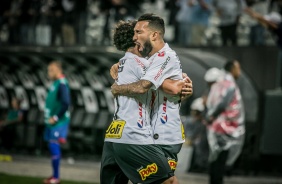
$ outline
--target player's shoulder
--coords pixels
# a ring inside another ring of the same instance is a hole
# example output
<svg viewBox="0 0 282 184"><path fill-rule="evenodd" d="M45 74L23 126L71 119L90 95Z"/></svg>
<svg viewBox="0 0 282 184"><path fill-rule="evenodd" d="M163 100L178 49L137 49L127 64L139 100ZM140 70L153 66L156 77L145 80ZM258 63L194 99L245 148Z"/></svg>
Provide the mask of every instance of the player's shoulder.
<svg viewBox="0 0 282 184"><path fill-rule="evenodd" d="M65 78L60 78L59 81L60 84L63 85L67 85L67 83L68 83L66 78L64 77Z"/></svg>
<svg viewBox="0 0 282 184"><path fill-rule="evenodd" d="M169 60L173 59L173 60L177 58L178 58L176 52L170 48L169 47L164 50L160 50L162 51L157 52L156 57L155 59L160 60L164 59L165 60Z"/></svg>
<svg viewBox="0 0 282 184"><path fill-rule="evenodd" d="M144 58L138 56L138 55L131 53L127 55L127 61L128 59L131 63L130 62L130 66L134 67L139 66L143 67L142 68L147 66L148 62L148 60Z"/></svg>

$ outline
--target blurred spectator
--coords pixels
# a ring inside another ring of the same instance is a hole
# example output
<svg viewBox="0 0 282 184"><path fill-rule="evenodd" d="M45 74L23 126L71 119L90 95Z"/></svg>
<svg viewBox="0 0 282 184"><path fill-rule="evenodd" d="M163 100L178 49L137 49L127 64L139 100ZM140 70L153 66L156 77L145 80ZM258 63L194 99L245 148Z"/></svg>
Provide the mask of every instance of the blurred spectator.
<svg viewBox="0 0 282 184"><path fill-rule="evenodd" d="M232 166L236 160L240 153L243 145L245 130L244 120L245 118L244 112L244 108L240 91L235 81L239 78L241 71L239 61L233 60L227 62L224 67L226 73L223 79L212 85L211 89L208 96L207 103L207 114L206 116L208 124L208 140L210 149L209 158L209 164L210 184L222 184L225 171L225 165Z"/></svg>
<svg viewBox="0 0 282 184"><path fill-rule="evenodd" d="M5 120L1 120L0 123L0 133L1 137L2 145L5 149L9 149L13 148L15 139L16 139L16 124L22 122L23 118L23 112L20 108L21 102L22 101L16 98L12 98L11 105L12 109L9 110L7 116Z"/></svg>
<svg viewBox="0 0 282 184"><path fill-rule="evenodd" d="M63 18L64 12L62 2L64 0L52 0L52 2L50 4L50 16L51 36L51 43L52 45L56 45L58 42L61 43L63 42L63 35L62 30ZM57 41L58 40L60 41Z"/></svg>
<svg viewBox="0 0 282 184"><path fill-rule="evenodd" d="M168 0L168 2L166 4L166 8L169 12L169 16L168 20L169 20L168 24L173 26L174 27L173 36L173 41L171 42L177 43L179 39L178 38L179 27L176 19L177 12L179 11L179 7L177 5L177 1L179 0Z"/></svg>
<svg viewBox="0 0 282 184"><path fill-rule="evenodd" d="M88 0L80 1L82 0L75 0L75 17L76 15L75 21L75 25L76 39L77 43L81 45L85 45L86 41L86 31L87 27L88 13Z"/></svg>
<svg viewBox="0 0 282 184"><path fill-rule="evenodd" d="M281 16L282 14L282 4L280 0L269 0L268 12L270 13L271 12L278 12Z"/></svg>
<svg viewBox="0 0 282 184"><path fill-rule="evenodd" d="M45 46L49 46L51 44L51 40L52 30L50 25L51 21L50 22L51 16L51 12L52 14L51 8L53 4L53 1L51 0L39 0L38 4L39 6L38 12L39 16L39 21L36 27L36 31L35 29L36 35L36 43L39 45Z"/></svg>
<svg viewBox="0 0 282 184"><path fill-rule="evenodd" d="M103 27L103 34L101 42L103 44L107 44L111 41L111 37L110 32L112 26L111 22L114 23L119 21L120 20L129 20L134 19L139 8L139 4L140 2L135 1L134 3L130 1L124 0L101 0L100 9L104 12L105 16L105 23Z"/></svg>
<svg viewBox="0 0 282 184"><path fill-rule="evenodd" d="M190 44L191 40L191 30L192 16L193 8L194 8L193 4L194 0L179 0L177 3L177 4L180 9L177 14L176 17L176 19L178 23L179 32L178 33L178 43L183 46L187 46Z"/></svg>
<svg viewBox="0 0 282 184"><path fill-rule="evenodd" d="M20 0L12 0L9 12L9 18L8 22L9 28L9 43L12 44L19 44L20 42L20 33L19 18L21 14L21 5L22 1Z"/></svg>
<svg viewBox="0 0 282 184"><path fill-rule="evenodd" d="M112 6L111 0L100 0L100 8L104 15L105 19L102 31L102 35L101 44L105 44L106 42L110 42L111 39L110 34L110 10Z"/></svg>
<svg viewBox="0 0 282 184"><path fill-rule="evenodd" d="M76 36L74 28L74 24L76 16L75 13L75 0L60 0L62 1L63 15L63 24L61 28L62 28L63 44L69 46L74 45L76 42Z"/></svg>
<svg viewBox="0 0 282 184"><path fill-rule="evenodd" d="M202 45L203 43L203 38L205 38L205 31L207 28L209 24L209 20L212 10L212 0L194 0L192 6L194 6L192 15L192 26L191 35L192 33L191 41L191 45L198 46Z"/></svg>
<svg viewBox="0 0 282 184"><path fill-rule="evenodd" d="M253 46L265 45L265 38L264 36L265 32L265 28L255 20L251 19L248 19L248 22L250 26L250 33L249 35L250 45ZM256 11L263 15L267 14L267 5L265 1L257 0L246 0L247 5Z"/></svg>
<svg viewBox="0 0 282 184"><path fill-rule="evenodd" d="M277 12L273 12L268 15L264 16L256 12L249 8L247 9L246 10L246 14L247 13L252 17L258 21L259 21L259 23L267 27L275 36L277 41L277 45L279 49L277 66L276 77L276 87L281 89L282 87L282 21L281 14L280 16ZM282 0L280 0L278 1L282 3Z"/></svg>
<svg viewBox="0 0 282 184"><path fill-rule="evenodd" d="M209 148L208 145L206 133L206 127L204 124L204 112L205 108L204 106L203 99L201 98L196 98L192 103L190 108L191 110L191 118L188 118L186 122L184 122L186 137L186 141L193 146L193 153L190 167L189 171L195 172L203 171L207 169Z"/></svg>
<svg viewBox="0 0 282 184"><path fill-rule="evenodd" d="M3 0L2 2L1 0L0 13L0 33L1 33L4 27L4 24L5 26L8 22L10 12L10 8L11 2L10 0ZM2 40L0 37L0 45Z"/></svg>
<svg viewBox="0 0 282 184"><path fill-rule="evenodd" d="M39 7L38 0L23 0L22 3L21 7L20 26L21 44L28 45L34 44L35 40L35 36L34 38L35 32L35 25L37 22L37 11Z"/></svg>
<svg viewBox="0 0 282 184"><path fill-rule="evenodd" d="M214 0L214 5L220 21L219 29L221 30L221 34L222 42L224 46L228 45L228 41L231 41L231 44L235 46L237 45L237 27L239 22L239 18L242 12L243 5L242 0Z"/></svg>

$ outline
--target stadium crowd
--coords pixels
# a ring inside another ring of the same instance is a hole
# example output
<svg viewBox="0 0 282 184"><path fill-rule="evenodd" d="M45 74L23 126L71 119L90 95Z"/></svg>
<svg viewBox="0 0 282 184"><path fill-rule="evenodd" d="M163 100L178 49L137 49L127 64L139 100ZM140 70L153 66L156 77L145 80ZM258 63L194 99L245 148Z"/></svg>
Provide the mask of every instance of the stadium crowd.
<svg viewBox="0 0 282 184"><path fill-rule="evenodd" d="M0 8L0 45L9 45L69 46L78 45L111 45L111 36L115 23L119 20L133 19L145 12L151 11L162 15L167 23L167 32L166 41L183 46L222 45L258 45L273 44L273 41L268 31L245 13L244 10L247 6L264 15L275 11L280 16L282 4L280 0L176 0L140 0L136 1L122 0L85 0L81 1L75 0L2 0Z"/></svg>

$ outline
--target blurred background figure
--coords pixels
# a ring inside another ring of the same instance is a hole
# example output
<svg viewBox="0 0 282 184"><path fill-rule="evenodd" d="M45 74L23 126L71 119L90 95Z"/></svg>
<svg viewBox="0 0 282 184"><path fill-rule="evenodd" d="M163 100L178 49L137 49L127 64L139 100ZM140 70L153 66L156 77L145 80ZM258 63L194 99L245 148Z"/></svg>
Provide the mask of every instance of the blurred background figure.
<svg viewBox="0 0 282 184"><path fill-rule="evenodd" d="M81 1L79 0L75 0L75 11L76 17L74 21L75 21L75 26L76 40L79 45L85 45L86 41L86 32L87 26L88 14L88 10L87 8L89 4L88 0Z"/></svg>
<svg viewBox="0 0 282 184"><path fill-rule="evenodd" d="M11 101L11 105L12 109L9 110L7 115L5 119L0 121L0 135L3 148L9 150L13 148L14 144L15 139L16 141L16 124L21 123L23 120L23 112L21 109L21 100L14 97Z"/></svg>
<svg viewBox="0 0 282 184"><path fill-rule="evenodd" d="M7 26L9 18L10 10L11 1L9 0L4 0L1 2L0 11L0 31L1 35L0 40L0 45L2 41L3 42L4 39L7 39L8 35L7 34L8 30L8 26ZM4 33L6 38L1 38L3 34L2 32L6 32Z"/></svg>
<svg viewBox="0 0 282 184"><path fill-rule="evenodd" d="M49 64L48 69L48 74L49 78L53 81L53 83L50 88L46 98L45 111L45 120L46 128L45 126L44 138L48 143L49 150L51 155L51 160L53 173L52 176L44 180L44 184L55 184L60 183L60 177L59 172L61 156L61 151L60 144L65 144L67 136L70 119L70 114L68 110L70 105L70 95L68 82L63 74L62 64L58 61L54 61Z"/></svg>
<svg viewBox="0 0 282 184"><path fill-rule="evenodd" d="M21 9L22 1L20 0L12 0L11 3L9 13L9 18L8 22L9 28L9 43L12 44L19 44L20 42L20 23L19 19L21 14Z"/></svg>
<svg viewBox="0 0 282 184"><path fill-rule="evenodd" d="M276 43L279 49L277 64L276 71L276 86L278 89L282 89L282 19L280 14L276 12L273 12L269 14L264 16L253 10L249 8L245 10L247 13L261 24L271 31L271 33L275 36L276 40ZM277 3L279 3L282 7L282 0L278 0Z"/></svg>
<svg viewBox="0 0 282 184"><path fill-rule="evenodd" d="M231 45L236 46L237 44L237 28L242 11L243 5L243 1L241 0L215 0L213 1L216 12L220 20L219 28L221 32L221 37L223 46L228 45L229 41Z"/></svg>
<svg viewBox="0 0 282 184"><path fill-rule="evenodd" d="M130 20L135 19L140 8L140 4L143 2L142 0L138 1L118 0L101 0L100 3L100 8L101 10L104 14L104 24L102 33L103 33L101 42L102 46L104 44L109 45L111 41L111 30L114 26L114 24L118 22L120 20Z"/></svg>
<svg viewBox="0 0 282 184"><path fill-rule="evenodd" d="M55 29L57 25L52 23L52 11L51 9L53 5L54 5L52 0L44 0L40 1L40 0L36 3L38 3L38 10L39 18L38 23L35 29L36 39L36 45L45 46L50 46L53 40L53 43L55 41L54 34L52 34L52 31L59 33L62 31L59 29Z"/></svg>
<svg viewBox="0 0 282 184"><path fill-rule="evenodd" d="M49 6L49 11L50 21L46 24L49 24L51 28L51 44L54 45L59 45L63 43L63 35L62 26L65 21L64 20L64 14L63 1L61 0L51 0Z"/></svg>
<svg viewBox="0 0 282 184"><path fill-rule="evenodd" d="M248 22L250 26L249 40L249 44L252 46L260 46L265 45L265 28L255 20L254 20L250 18L249 17ZM266 1L256 0L246 0L246 2L247 6L253 9L263 15L266 15L267 13L267 8Z"/></svg>
<svg viewBox="0 0 282 184"><path fill-rule="evenodd" d="M208 123L208 140L210 149L209 158L209 164L210 184L223 184L223 177L225 173L225 165L231 166L236 160L240 153L243 145L245 130L244 120L245 116L244 108L240 91L235 81L239 78L241 71L239 61L233 60L227 62L224 67L226 73L225 74L224 78L213 85L212 86L207 99L207 112L206 116Z"/></svg>
<svg viewBox="0 0 282 184"><path fill-rule="evenodd" d="M178 23L178 43L182 46L188 46L191 42L191 31L192 15L194 6L193 5L194 1L192 0L179 0L178 2L177 0L177 5L179 8L179 10L177 14L176 15L176 19Z"/></svg>
<svg viewBox="0 0 282 184"><path fill-rule="evenodd" d="M196 46L200 46L204 44L205 40L205 32L209 25L209 19L211 15L213 7L212 6L212 0L195 0L190 4L193 6L192 19L192 28L191 32L192 36L191 41L191 45Z"/></svg>
<svg viewBox="0 0 282 184"><path fill-rule="evenodd" d="M179 1L177 0L168 0L166 4L166 8L169 12L168 19L168 25L169 25L173 26L173 38L172 42L174 43L178 43L179 39L178 38L178 34L179 28L177 27L179 27L178 23L176 19L177 12L179 11L180 7L179 7L177 2Z"/></svg>
<svg viewBox="0 0 282 184"><path fill-rule="evenodd" d="M61 29L62 29L63 45L67 46L71 46L75 44L76 42L75 22L75 19L79 18L76 15L75 9L76 7L75 0L62 0L62 8L64 13L63 14L63 23Z"/></svg>
<svg viewBox="0 0 282 184"><path fill-rule="evenodd" d="M187 143L193 147L193 151L189 172L202 172L207 170L209 148L207 140L206 127L204 124L204 114L205 108L203 100L203 98L196 98L192 103L190 108L191 110L190 114L192 116L189 118L184 122L186 138Z"/></svg>

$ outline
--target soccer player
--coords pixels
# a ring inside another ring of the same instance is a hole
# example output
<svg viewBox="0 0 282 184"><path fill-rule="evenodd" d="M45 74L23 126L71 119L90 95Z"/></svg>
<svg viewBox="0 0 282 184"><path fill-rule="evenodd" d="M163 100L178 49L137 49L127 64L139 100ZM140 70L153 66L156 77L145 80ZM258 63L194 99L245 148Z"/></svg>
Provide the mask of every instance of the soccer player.
<svg viewBox="0 0 282 184"><path fill-rule="evenodd" d="M134 35L133 39L138 46L138 50L143 57L149 57L148 62L149 60L150 65L145 74L139 81L129 84L124 84L120 85L114 84L112 87L112 92L114 96L121 95L128 96L144 94L151 89L155 90L152 94L154 107L151 114L152 118L151 123L153 134L154 143L160 146L165 154L167 160L170 165L172 170L175 170L178 161L177 156L185 139L183 126L181 122L179 113L180 103L180 98L176 99L172 96L159 89L165 79L170 78L168 79L181 80L182 78L182 71L181 64L177 55L163 40L165 31L163 19L153 14L144 14L139 18L134 30ZM190 80L188 93L192 95L192 82ZM176 179L173 180L177 183Z"/></svg>
<svg viewBox="0 0 282 184"><path fill-rule="evenodd" d="M106 131L106 135L102 157L100 178L101 184L123 184L128 182L128 178L135 183L172 183L172 179L173 173L170 168L166 158L162 150L158 146L154 145L154 141L152 135L152 129L150 123L150 117L149 113L150 109L150 103L151 97L149 93L145 93L147 94L129 97L121 96L115 97L115 107L116 111L114 115L114 120ZM124 57L120 59L120 63L117 82L119 84L124 84L138 81L145 73L149 64L147 60L137 56L138 52L132 39L134 34L133 28L136 22L126 22L120 21L116 28L114 35L114 43L118 50L121 50L126 52ZM184 82L168 81L167 79L169 88L174 86L180 93Z"/></svg>
<svg viewBox="0 0 282 184"><path fill-rule="evenodd" d="M70 92L67 80L63 74L62 66L61 62L57 61L52 61L48 67L48 76L53 82L49 90L46 98L45 111L45 123L46 125L44 134L44 138L48 143L49 150L51 155L51 160L53 172L52 176L44 180L43 183L48 184L56 184L60 183L59 174L59 168L60 164L61 154L60 144L66 143L66 139L68 130L68 126L70 121L70 114L68 110L70 105Z"/></svg>

